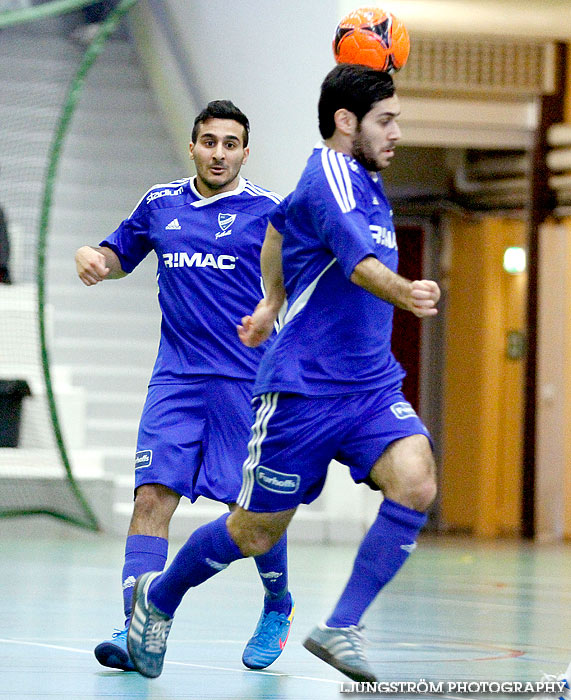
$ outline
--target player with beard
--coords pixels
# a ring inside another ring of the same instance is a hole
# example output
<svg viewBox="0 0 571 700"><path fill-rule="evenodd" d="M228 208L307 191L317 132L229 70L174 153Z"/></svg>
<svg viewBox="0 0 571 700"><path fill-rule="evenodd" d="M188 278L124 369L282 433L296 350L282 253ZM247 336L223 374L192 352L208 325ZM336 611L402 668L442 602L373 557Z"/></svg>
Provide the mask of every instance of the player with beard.
<svg viewBox="0 0 571 700"><path fill-rule="evenodd" d="M336 459L349 467L352 478L384 493L377 516L361 544L347 584L330 617L312 631L303 646L357 682L377 680L362 649L361 617L383 587L394 577L412 551L436 492L435 468L428 431L400 391L404 372L391 352L393 307L398 306L421 318L436 315L440 291L434 280L410 281L397 274L398 252L391 210L378 171L388 167L401 134L397 120L401 111L391 76L359 65L339 65L325 77L319 103L319 126L324 141L315 148L297 186L271 216L260 260L267 295L237 329L244 344L255 347L268 338L285 297L288 305L281 330L262 358L254 387L254 419L238 506L232 513L196 530L164 573L146 574L138 580L134 593L134 609L127 640L137 670L150 677L160 675L172 618L186 591L215 573L204 564L210 557L227 564L239 558L266 552L282 537L299 503L311 503L321 492L331 460Z"/></svg>

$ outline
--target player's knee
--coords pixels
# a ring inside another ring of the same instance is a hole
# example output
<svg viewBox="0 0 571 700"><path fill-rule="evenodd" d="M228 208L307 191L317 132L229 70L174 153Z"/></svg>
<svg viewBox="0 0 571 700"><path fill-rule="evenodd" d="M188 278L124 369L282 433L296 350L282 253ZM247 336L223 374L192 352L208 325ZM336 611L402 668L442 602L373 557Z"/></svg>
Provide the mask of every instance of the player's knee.
<svg viewBox="0 0 571 700"><path fill-rule="evenodd" d="M228 530L232 538L244 556L258 556L267 552L271 549L277 540L275 534L272 530L266 523L258 521L250 514L238 508L238 512L234 511L228 519L227 524Z"/></svg>
<svg viewBox="0 0 571 700"><path fill-rule="evenodd" d="M427 473L422 477L417 480L412 481L408 490L408 498L410 503L410 507L421 512L425 512L433 502L437 493L437 487L435 475L431 473Z"/></svg>
<svg viewBox="0 0 571 700"><path fill-rule="evenodd" d="M434 461L430 459L413 460L402 468L389 482L389 487L385 491L385 495L407 507L424 513L435 499L437 491L436 473Z"/></svg>
<svg viewBox="0 0 571 700"><path fill-rule="evenodd" d="M259 527L248 532L243 532L236 543L244 556L259 556L268 552L274 546L275 542L272 533Z"/></svg>

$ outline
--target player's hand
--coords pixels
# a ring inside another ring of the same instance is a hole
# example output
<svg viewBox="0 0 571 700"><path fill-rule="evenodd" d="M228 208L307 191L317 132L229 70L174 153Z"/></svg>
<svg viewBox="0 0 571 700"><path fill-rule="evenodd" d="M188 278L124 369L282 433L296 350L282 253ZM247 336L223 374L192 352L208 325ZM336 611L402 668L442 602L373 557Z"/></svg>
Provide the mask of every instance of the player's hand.
<svg viewBox="0 0 571 700"><path fill-rule="evenodd" d="M76 267L78 275L81 280L85 285L90 286L94 285L104 280L111 270L107 266L105 256L90 246L83 246L77 250L75 257Z"/></svg>
<svg viewBox="0 0 571 700"><path fill-rule="evenodd" d="M419 280L411 282L411 294L412 306L411 310L418 318L433 316L438 313L436 306L440 298L441 293L437 283L431 280Z"/></svg>
<svg viewBox="0 0 571 700"><path fill-rule="evenodd" d="M243 344L248 347L256 347L269 338L272 333L277 315L275 311L269 306L266 299L262 299L257 306L252 315L244 316L237 328L238 336Z"/></svg>

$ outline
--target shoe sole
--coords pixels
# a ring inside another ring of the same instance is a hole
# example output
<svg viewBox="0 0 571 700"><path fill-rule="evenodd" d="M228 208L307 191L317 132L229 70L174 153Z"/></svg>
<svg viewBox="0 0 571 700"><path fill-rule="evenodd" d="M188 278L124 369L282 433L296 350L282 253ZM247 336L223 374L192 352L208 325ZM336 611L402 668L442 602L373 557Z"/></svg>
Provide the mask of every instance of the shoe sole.
<svg viewBox="0 0 571 700"><path fill-rule="evenodd" d="M110 642L101 642L94 650L94 654L98 662L103 666L108 668L112 668L128 672L136 671L127 653L121 648Z"/></svg>
<svg viewBox="0 0 571 700"><path fill-rule="evenodd" d="M325 648L316 642L311 638L307 638L302 644L308 651L335 668L355 682L364 682L375 683L379 681L374 675L367 673L360 673L353 668L346 665L339 661Z"/></svg>
<svg viewBox="0 0 571 700"><path fill-rule="evenodd" d="M266 662L247 662L242 656L242 662L245 667L252 670L260 670L264 669L268 667L275 661L278 659L281 652L276 657L271 659Z"/></svg>

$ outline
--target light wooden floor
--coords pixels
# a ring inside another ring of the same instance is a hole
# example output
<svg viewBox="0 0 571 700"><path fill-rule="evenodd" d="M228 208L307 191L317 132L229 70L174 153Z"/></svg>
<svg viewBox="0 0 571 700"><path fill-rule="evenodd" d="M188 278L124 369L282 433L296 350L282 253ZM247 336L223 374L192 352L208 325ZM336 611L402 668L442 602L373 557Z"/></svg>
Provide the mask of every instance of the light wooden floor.
<svg viewBox="0 0 571 700"><path fill-rule="evenodd" d="M124 542L70 529L62 536L43 539L13 535L14 525L5 532L0 521L1 573L0 622L0 698L15 700L89 700L93 698L230 699L313 700L354 697L338 693L342 675L308 653L300 644L313 625L326 617L346 580L355 548L290 545L290 580L297 606L297 616L283 656L266 672L247 671L240 662L242 647L256 624L263 596L253 561L241 561L186 596L173 624L164 671L160 679L148 680L135 673L112 672L98 665L91 649L121 624L120 575ZM459 539L424 538L404 569L371 606L364 619L370 644L367 654L382 680L539 680L542 671L557 673L563 671L571 658L571 545L535 546L518 543L485 543ZM451 694L439 698L471 697Z"/></svg>

